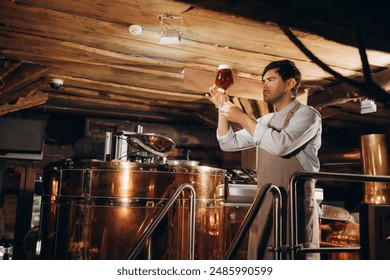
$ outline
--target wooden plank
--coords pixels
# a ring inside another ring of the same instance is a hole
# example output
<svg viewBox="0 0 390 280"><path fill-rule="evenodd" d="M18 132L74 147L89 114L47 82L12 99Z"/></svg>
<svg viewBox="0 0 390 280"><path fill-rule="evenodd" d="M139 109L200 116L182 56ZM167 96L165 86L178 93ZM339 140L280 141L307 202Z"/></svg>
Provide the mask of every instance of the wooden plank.
<svg viewBox="0 0 390 280"><path fill-rule="evenodd" d="M268 104L266 102L257 100L257 101L254 102L256 105L258 109L259 115L260 116L262 116L269 113L270 112L269 109Z"/></svg>
<svg viewBox="0 0 390 280"><path fill-rule="evenodd" d="M1 106L0 107L0 116L5 115L9 113L18 111L20 110L29 108L37 106L43 104L45 104L48 99L48 93L38 92L31 95L24 97L19 98L17 102L14 104L5 104Z"/></svg>
<svg viewBox="0 0 390 280"><path fill-rule="evenodd" d="M180 108L180 110L199 110L203 108L208 105L198 102L189 102L179 101L165 100L159 99L153 100L149 98L136 97L125 94L109 92L100 90L93 90L82 88L70 86L63 85L60 90L44 90L50 93L50 98L54 99L59 96L61 100L61 98L66 98L68 96L89 98L92 100L96 99L105 100L111 100L119 102L123 102L124 106L128 103L139 104L146 104L152 106L165 106L169 108Z"/></svg>
<svg viewBox="0 0 390 280"><path fill-rule="evenodd" d="M39 90L47 83L45 78L42 77L37 80L26 86L16 91L11 94L6 95L6 96L1 98L0 102L0 106L8 103L15 102L21 97L27 96L31 96L36 92Z"/></svg>
<svg viewBox="0 0 390 280"><path fill-rule="evenodd" d="M140 120L147 122L162 123L190 124L194 119L181 115L179 118L177 115L166 113L162 114L158 112L148 112L136 110L129 110L123 106L115 106L106 105L103 109L99 104L87 103L70 104L62 100L49 100L42 106L38 106L36 110L50 113L73 114L87 116L101 117L122 119L133 120L133 121Z"/></svg>
<svg viewBox="0 0 390 280"><path fill-rule="evenodd" d="M41 78L48 70L48 69L39 65L29 64L23 64L14 71L13 75L9 76L4 80L5 84L0 90L0 96L3 98L12 93L24 87Z"/></svg>
<svg viewBox="0 0 390 280"><path fill-rule="evenodd" d="M68 83L72 87L87 88L104 92L114 93L136 98L142 98L152 100L167 100L189 102L196 102L207 103L208 101L204 95L175 92L176 91L168 91L157 89L134 86L129 85L97 80L93 80L85 78L79 78L71 76L63 75L50 74L51 77L56 77L60 78L64 80L64 88L65 90Z"/></svg>
<svg viewBox="0 0 390 280"><path fill-rule="evenodd" d="M366 99L363 93L356 89L344 84L338 85L321 90L318 90L312 93L309 98L310 105L314 106L316 108L322 108L335 105L339 105L344 104L351 101L357 101L361 99ZM390 91L390 69L385 69L385 70L372 74L372 80L376 83L386 91ZM360 78L356 80L362 82L364 78Z"/></svg>
<svg viewBox="0 0 390 280"><path fill-rule="evenodd" d="M188 10L191 6L190 4L183 3L172 1L174 0L138 0L139 8L143 11L149 14L154 15L161 15L167 12L171 13L172 14L180 14Z"/></svg>
<svg viewBox="0 0 390 280"><path fill-rule="evenodd" d="M75 103L76 104L82 102L85 104L91 104L87 106L94 106L99 105L104 108L111 106L123 107L127 110L133 110L151 112L158 113L156 112L164 113L184 115L189 113L184 111L176 106L167 106L151 105L139 103L136 103L132 101L119 100L115 100L96 98L87 97L83 96L65 95L52 92L49 95L50 100L53 101L59 100L65 101L69 104ZM196 109L196 107L192 107L192 109Z"/></svg>
<svg viewBox="0 0 390 280"><path fill-rule="evenodd" d="M221 12L206 10L198 7L188 11L182 15L185 21L183 30L185 39L200 42L206 41L211 45L218 44L223 47L227 46L232 49L245 49L251 52L267 54L277 57L285 57L295 60L308 62L306 57L297 50L282 33L277 25L267 22L256 21L238 16ZM128 24L129 18L133 19L133 23L140 24L146 30L159 31L160 27L156 19L157 14L151 15L145 15L139 7L137 0L117 1L111 1L109 5L103 0L98 1L82 0L70 3L66 0L53 4L43 0L24 0L19 2L73 14L80 14L80 10L87 17L120 24ZM321 59L333 67L349 69L358 69L361 64L359 55L355 48L333 42L320 36L301 31L295 30L297 35L309 49L314 49ZM383 53L374 51L368 51L369 60L372 64L384 66ZM239 4L233 6L239 9ZM336 53L332 50L338 49ZM269 14L269 10L264 14Z"/></svg>
<svg viewBox="0 0 390 280"><path fill-rule="evenodd" d="M258 112L254 112L253 108L249 100L240 98L239 100L242 106L244 112L249 115L252 119L256 119L260 116L256 113Z"/></svg>
<svg viewBox="0 0 390 280"><path fill-rule="evenodd" d="M385 118L380 116L376 116L375 113L365 114L352 114L344 111L340 111L337 115L332 116L332 120L348 122L349 123L354 123L358 126L360 125L362 128L365 124L368 128L371 124L371 130L375 127L380 127L389 126L390 122L389 118ZM349 127L348 125L345 127Z"/></svg>
<svg viewBox="0 0 390 280"><path fill-rule="evenodd" d="M140 35L142 37L130 37L126 32L121 25L103 22L58 12L30 7L14 5L13 7L6 6L3 8L5 17L7 12L11 12L11 8L18 10L16 16L7 20L11 26L19 26L23 28L28 16L29 27L33 26L36 28L28 30L36 35L79 43L83 40L83 44L90 46L97 46L96 41L102 49L113 50L119 52L125 52L142 55L146 53L150 56L161 57L169 57L169 59L186 62L192 62L196 61L200 64L212 65L216 66L222 62L228 62L243 72L254 73L263 67L271 61L275 59L274 55L251 51L243 51L245 47L230 48L218 47L211 43L198 43L202 41L189 40L180 45L174 46L158 45L159 32L147 30ZM295 54L290 58L295 60L299 67L304 64L303 69L307 69L304 74L309 79L317 78L327 74L317 67L306 61L294 59L297 53L297 49L284 37L283 41L278 41L278 43L284 42L286 46L280 48L287 50L294 49ZM334 66L342 73L348 75L356 72ZM90 26L94 26L94 37L98 37L99 41L91 40L91 35ZM216 24L214 18L213 22L208 21L208 28L215 28ZM272 32L267 39L275 37L275 32ZM247 71L241 70L242 65L246 65ZM73 35L78 33L85 36L76 37ZM280 31L279 36L285 36ZM232 34L226 38L232 38ZM252 43L252 46L257 45ZM32 14L36 16L31 17ZM225 21L224 24L229 23ZM47 22L51 23L49 26Z"/></svg>
<svg viewBox="0 0 390 280"><path fill-rule="evenodd" d="M22 64L19 62L3 61L0 65L0 80L2 80L4 79L18 67Z"/></svg>

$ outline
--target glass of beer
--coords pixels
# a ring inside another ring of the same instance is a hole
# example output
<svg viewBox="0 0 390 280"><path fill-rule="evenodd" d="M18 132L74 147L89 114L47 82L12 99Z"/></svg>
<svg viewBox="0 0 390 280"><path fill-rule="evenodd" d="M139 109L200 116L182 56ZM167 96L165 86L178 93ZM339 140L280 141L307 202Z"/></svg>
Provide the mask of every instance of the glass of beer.
<svg viewBox="0 0 390 280"><path fill-rule="evenodd" d="M232 69L230 65L224 64L218 66L218 70L217 75L215 80L215 84L225 92L229 87L233 85L234 82L233 79Z"/></svg>

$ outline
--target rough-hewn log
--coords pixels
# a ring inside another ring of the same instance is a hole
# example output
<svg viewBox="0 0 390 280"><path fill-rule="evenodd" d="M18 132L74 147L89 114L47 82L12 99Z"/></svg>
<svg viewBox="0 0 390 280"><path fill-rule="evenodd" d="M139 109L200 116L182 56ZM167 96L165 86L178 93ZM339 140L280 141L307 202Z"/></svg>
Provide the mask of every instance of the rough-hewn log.
<svg viewBox="0 0 390 280"><path fill-rule="evenodd" d="M39 79L24 87L12 93L5 96L0 99L0 105L3 105L9 103L16 103L19 98L27 96L31 96L37 91L41 89L47 82L45 78L44 77L40 77Z"/></svg>
<svg viewBox="0 0 390 280"><path fill-rule="evenodd" d="M48 94L43 92L37 92L33 94L28 96L19 98L17 102L14 104L7 104L0 106L0 115L4 115L13 112L37 106L46 103L48 99Z"/></svg>
<svg viewBox="0 0 390 280"><path fill-rule="evenodd" d="M9 76L4 80L5 84L0 90L0 97L4 98L5 97L22 88L28 85L41 78L48 70L47 68L38 65L30 64L23 64L16 69L13 73L13 75Z"/></svg>
<svg viewBox="0 0 390 280"><path fill-rule="evenodd" d="M20 62L4 61L0 63L0 80L2 80L8 76L11 73L18 67L22 64Z"/></svg>

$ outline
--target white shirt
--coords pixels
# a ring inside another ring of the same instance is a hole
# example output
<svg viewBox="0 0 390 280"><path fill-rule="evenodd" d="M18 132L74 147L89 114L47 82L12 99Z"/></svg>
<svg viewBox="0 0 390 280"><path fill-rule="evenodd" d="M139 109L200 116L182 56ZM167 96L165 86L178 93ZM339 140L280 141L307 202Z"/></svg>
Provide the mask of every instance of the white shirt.
<svg viewBox="0 0 390 280"><path fill-rule="evenodd" d="M272 117L277 118L272 121L283 125L288 113L299 101L295 100L280 111L267 114L257 119L256 128L253 137L248 131L243 129L234 133L231 127L226 135L222 136L217 135L217 140L219 141L220 147L223 151L239 151L257 146L267 151L272 154L280 156L285 156L297 150L299 150L296 156L305 171L312 172L317 172L320 168L320 163L318 157L318 151L321 146L321 136L322 130L321 117L318 111L313 108L313 107L301 104L299 108L291 119L289 124L286 128L279 131L268 126Z"/></svg>

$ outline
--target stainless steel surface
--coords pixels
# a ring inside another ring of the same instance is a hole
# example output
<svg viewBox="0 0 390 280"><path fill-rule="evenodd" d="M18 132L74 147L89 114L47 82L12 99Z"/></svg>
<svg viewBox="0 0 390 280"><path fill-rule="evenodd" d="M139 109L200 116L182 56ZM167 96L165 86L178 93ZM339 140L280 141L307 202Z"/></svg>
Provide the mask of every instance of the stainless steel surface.
<svg viewBox="0 0 390 280"><path fill-rule="evenodd" d="M128 138L128 144L133 148L139 150L143 150L143 147L139 146L137 143L131 140L136 139L145 145L158 152L164 153L170 151L175 148L175 144L173 140L168 137L162 135L151 133L139 133L137 134L129 135Z"/></svg>
<svg viewBox="0 0 390 280"><path fill-rule="evenodd" d="M129 143L131 143L133 148L137 148L148 152L155 155L159 156L165 159L167 158L166 154L159 152L153 149L138 139L134 138L132 138Z"/></svg>
<svg viewBox="0 0 390 280"><path fill-rule="evenodd" d="M226 202L239 203L253 203L257 190L257 185L239 184L227 184L226 189Z"/></svg>
<svg viewBox="0 0 390 280"><path fill-rule="evenodd" d="M189 160L168 160L167 163L168 164L172 166L198 166L200 162L199 161Z"/></svg>
<svg viewBox="0 0 390 280"><path fill-rule="evenodd" d="M363 170L364 174L369 175L388 175L388 158L386 142L386 136L382 134L370 134L368 135L362 135L360 138L361 151L363 163ZM382 182L365 182L364 199L364 203L375 204L390 204L390 185Z"/></svg>
<svg viewBox="0 0 390 280"><path fill-rule="evenodd" d="M175 188L183 184L190 184L196 190L196 238L195 259L222 259L225 251L223 199L225 192L225 170L203 166L187 166L184 170L165 164L144 164L132 162L113 162L85 161L66 166L51 166L44 173L44 196L42 204L41 235L42 250L40 258L45 259L125 259L141 235L144 221L155 209L155 205L161 201L165 204L168 199L164 194L168 188ZM188 259L188 223L189 219L188 194L183 193L150 239L150 254L146 250L140 258L167 259Z"/></svg>

